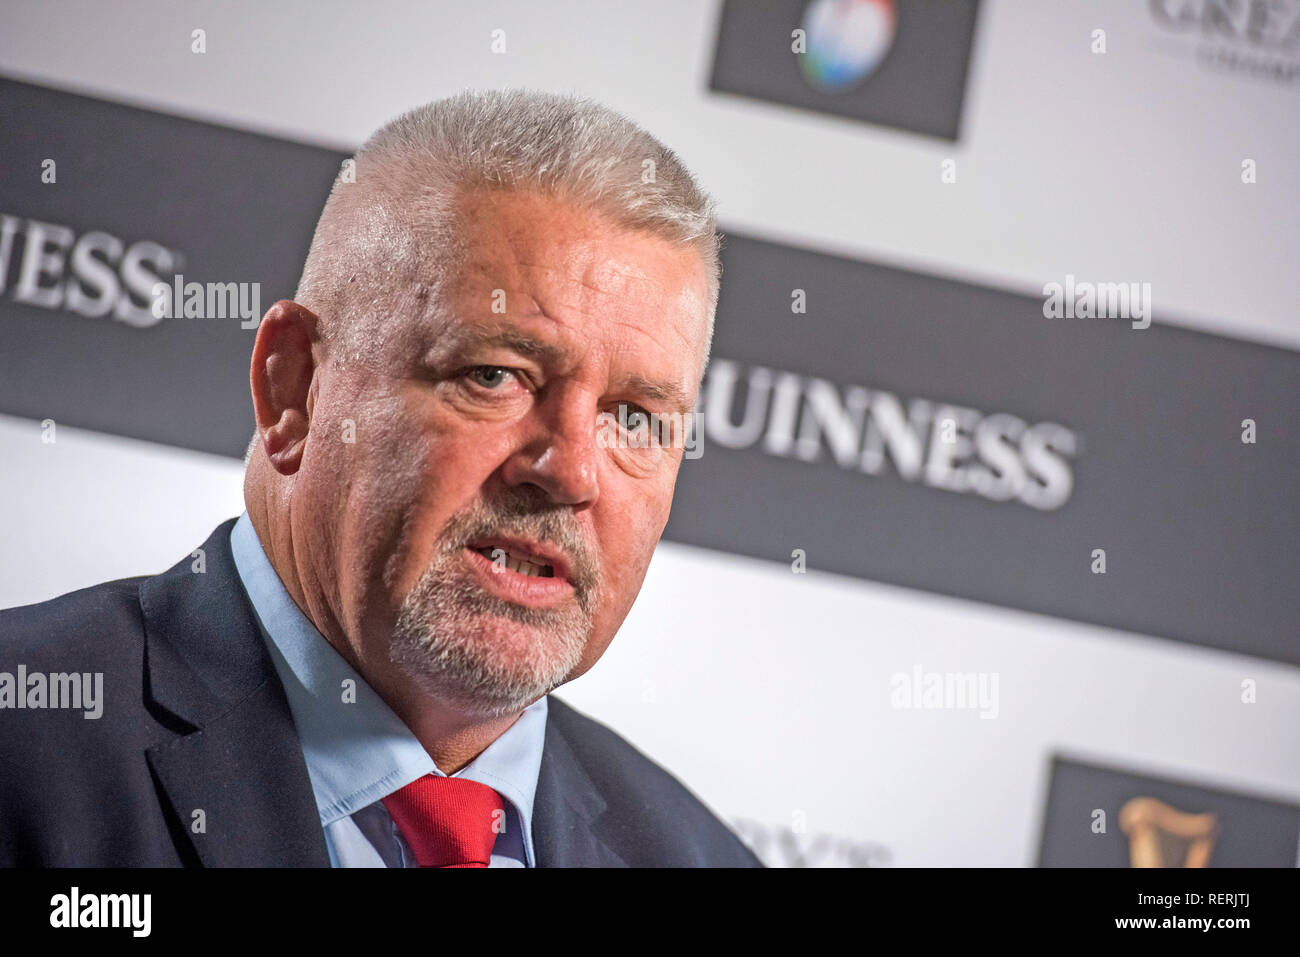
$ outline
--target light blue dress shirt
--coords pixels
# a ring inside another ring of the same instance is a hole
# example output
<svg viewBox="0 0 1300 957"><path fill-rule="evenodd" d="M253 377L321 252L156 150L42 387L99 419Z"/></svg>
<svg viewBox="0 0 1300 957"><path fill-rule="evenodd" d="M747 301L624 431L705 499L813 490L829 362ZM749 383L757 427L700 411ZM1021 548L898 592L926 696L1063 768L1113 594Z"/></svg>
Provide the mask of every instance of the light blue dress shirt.
<svg viewBox="0 0 1300 957"><path fill-rule="evenodd" d="M417 867L411 851L380 799L426 774L444 776L408 728L327 641L292 600L267 557L246 511L232 528L231 543L236 568L260 622L264 639L286 693L301 743L332 867ZM490 861L490 867L535 867L531 830L532 811L545 737L547 698L543 696L471 763L454 775L490 786L505 799L505 829L498 835Z"/></svg>

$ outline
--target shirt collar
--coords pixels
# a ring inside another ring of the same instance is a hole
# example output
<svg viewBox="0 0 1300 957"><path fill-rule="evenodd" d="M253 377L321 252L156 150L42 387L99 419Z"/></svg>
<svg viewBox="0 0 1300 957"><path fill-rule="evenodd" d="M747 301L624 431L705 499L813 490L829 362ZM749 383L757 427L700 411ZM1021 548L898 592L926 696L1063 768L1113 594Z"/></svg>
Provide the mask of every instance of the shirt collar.
<svg viewBox="0 0 1300 957"><path fill-rule="evenodd" d="M292 600L267 557L245 511L231 530L231 544L236 567L262 627L263 635L286 694L300 739L323 827L346 817L426 774L444 776L405 724L328 642ZM543 696L472 762L455 775L490 786L515 806L530 857L532 811L545 736L547 698Z"/></svg>

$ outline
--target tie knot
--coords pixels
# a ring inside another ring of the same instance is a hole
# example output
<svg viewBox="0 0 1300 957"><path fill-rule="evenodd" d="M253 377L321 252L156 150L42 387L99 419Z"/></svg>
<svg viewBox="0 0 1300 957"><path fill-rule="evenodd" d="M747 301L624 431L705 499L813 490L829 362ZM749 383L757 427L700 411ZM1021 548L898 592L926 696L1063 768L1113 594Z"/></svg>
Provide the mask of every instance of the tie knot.
<svg viewBox="0 0 1300 957"><path fill-rule="evenodd" d="M494 789L471 780L427 774L381 800L410 846L420 867L487 867L497 835L504 827L503 800Z"/></svg>

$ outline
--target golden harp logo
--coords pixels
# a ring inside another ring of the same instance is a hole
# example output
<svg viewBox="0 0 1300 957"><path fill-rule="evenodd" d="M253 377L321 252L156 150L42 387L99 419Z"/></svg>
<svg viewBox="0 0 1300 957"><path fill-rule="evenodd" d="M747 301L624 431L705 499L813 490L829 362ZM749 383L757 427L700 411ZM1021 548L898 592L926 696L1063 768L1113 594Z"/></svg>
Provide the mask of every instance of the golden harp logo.
<svg viewBox="0 0 1300 957"><path fill-rule="evenodd" d="M1180 811L1154 798L1142 796L1131 799L1124 804L1119 813L1119 826L1129 839L1131 866L1137 868L1164 867L1207 868L1218 829L1217 816L1212 813L1191 814Z"/></svg>

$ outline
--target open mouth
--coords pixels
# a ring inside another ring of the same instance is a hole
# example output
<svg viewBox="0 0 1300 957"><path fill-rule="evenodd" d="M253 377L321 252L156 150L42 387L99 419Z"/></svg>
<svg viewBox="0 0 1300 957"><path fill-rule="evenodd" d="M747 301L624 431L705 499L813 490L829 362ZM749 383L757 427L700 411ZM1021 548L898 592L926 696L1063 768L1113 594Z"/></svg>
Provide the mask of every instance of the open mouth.
<svg viewBox="0 0 1300 957"><path fill-rule="evenodd" d="M581 604L586 598L584 587L574 579L574 566L563 548L544 539L493 533L472 538L465 543L463 554L479 586L488 593L513 604L539 609L553 609L575 600Z"/></svg>
<svg viewBox="0 0 1300 957"><path fill-rule="evenodd" d="M530 577L554 578L555 574L554 566L541 561L540 557L529 554L521 554L499 545L471 546L473 550L482 555L500 568L505 568L522 575Z"/></svg>

